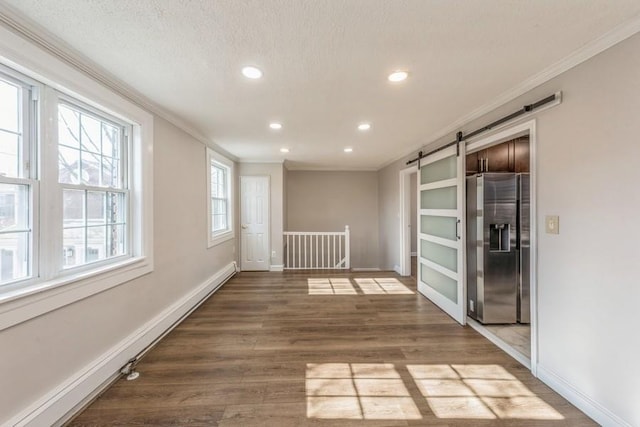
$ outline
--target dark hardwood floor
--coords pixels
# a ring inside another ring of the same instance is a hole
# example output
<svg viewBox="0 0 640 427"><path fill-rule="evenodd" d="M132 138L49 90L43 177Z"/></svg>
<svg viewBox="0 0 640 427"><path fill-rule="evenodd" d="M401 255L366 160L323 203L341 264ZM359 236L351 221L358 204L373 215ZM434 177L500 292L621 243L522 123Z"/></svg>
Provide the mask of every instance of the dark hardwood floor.
<svg viewBox="0 0 640 427"><path fill-rule="evenodd" d="M459 326L425 298L415 293L415 279L399 277L391 273L246 273L237 275L162 341L138 364L140 378L134 381L119 380L69 424L75 426L89 425L300 426L308 425L329 426L589 426L597 425L561 397L531 375L529 371L470 328Z"/></svg>

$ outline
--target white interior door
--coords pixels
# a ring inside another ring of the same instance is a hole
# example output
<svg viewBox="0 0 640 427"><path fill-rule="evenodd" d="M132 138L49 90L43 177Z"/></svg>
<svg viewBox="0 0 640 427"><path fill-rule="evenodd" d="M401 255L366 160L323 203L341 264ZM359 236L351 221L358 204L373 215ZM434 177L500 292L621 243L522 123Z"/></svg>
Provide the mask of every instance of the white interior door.
<svg viewBox="0 0 640 427"><path fill-rule="evenodd" d="M268 176L240 176L241 185L241 270L250 271L268 271L270 266L269 247L269 202L270 182Z"/></svg>
<svg viewBox="0 0 640 427"><path fill-rule="evenodd" d="M462 325L466 322L466 293L464 263L465 229L463 220L465 187L464 172L464 154L457 155L456 145L422 159L418 179L419 238L418 245L418 290Z"/></svg>

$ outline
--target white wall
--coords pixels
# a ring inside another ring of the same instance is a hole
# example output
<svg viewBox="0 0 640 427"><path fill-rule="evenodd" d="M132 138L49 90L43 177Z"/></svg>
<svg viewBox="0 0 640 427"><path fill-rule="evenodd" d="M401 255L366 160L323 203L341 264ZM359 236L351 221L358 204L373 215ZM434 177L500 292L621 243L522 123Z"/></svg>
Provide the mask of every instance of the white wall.
<svg viewBox="0 0 640 427"><path fill-rule="evenodd" d="M150 274L0 332L0 425L89 364L173 303L190 292L224 266L234 261L235 238L207 250L207 210L205 146L159 117L155 117L154 173L154 239L155 271Z"/></svg>
<svg viewBox="0 0 640 427"><path fill-rule="evenodd" d="M310 171L289 171L287 183L288 202L287 206L289 231L318 231L322 232L343 231L346 224L350 227L351 268L378 268L378 180L376 172Z"/></svg>
<svg viewBox="0 0 640 427"><path fill-rule="evenodd" d="M378 173L378 192L379 238L378 265L383 270L397 270L401 264L400 259L400 238L399 234L400 224L400 198L399 191L400 187L399 178L399 173L401 169L406 168L404 159L394 163L382 169Z"/></svg>
<svg viewBox="0 0 640 427"><path fill-rule="evenodd" d="M285 169L283 163L240 163L238 168L239 172L239 176L270 176L270 233L271 251L275 251L275 257L271 257L271 266L283 266L283 238L285 214L284 213L284 173ZM241 223L239 208L237 224ZM239 180L236 188L240 189ZM240 195L237 199L242 199Z"/></svg>
<svg viewBox="0 0 640 427"><path fill-rule="evenodd" d="M551 235L538 231L539 374L544 379L566 385L565 389L585 398L586 407L602 424L624 423L640 426L640 365L637 361L640 353L640 319L635 311L640 295L638 280L640 191L636 188L640 178L640 119L640 35L636 35L467 126L462 129L469 131L559 90L563 90L563 104L537 114L537 222L543 224L545 215L560 215L560 235ZM403 159L380 171L380 200L381 266L389 268L398 263L397 239L393 234L398 228L398 171L405 167ZM435 143L439 144L456 139L451 135Z"/></svg>

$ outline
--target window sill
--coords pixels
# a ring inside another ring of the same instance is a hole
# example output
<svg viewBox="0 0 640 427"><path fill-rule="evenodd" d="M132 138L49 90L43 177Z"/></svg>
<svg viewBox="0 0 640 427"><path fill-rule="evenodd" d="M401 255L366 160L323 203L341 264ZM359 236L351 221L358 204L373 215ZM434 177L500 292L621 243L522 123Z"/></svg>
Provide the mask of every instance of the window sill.
<svg viewBox="0 0 640 427"><path fill-rule="evenodd" d="M0 294L0 331L75 302L107 290L148 273L153 270L153 265L150 259L146 257L137 257L124 260L117 263L44 282L28 285L22 288Z"/></svg>
<svg viewBox="0 0 640 427"><path fill-rule="evenodd" d="M208 244L208 248L218 245L226 241L233 239L235 236L233 229L224 233L219 234L212 238L209 238Z"/></svg>

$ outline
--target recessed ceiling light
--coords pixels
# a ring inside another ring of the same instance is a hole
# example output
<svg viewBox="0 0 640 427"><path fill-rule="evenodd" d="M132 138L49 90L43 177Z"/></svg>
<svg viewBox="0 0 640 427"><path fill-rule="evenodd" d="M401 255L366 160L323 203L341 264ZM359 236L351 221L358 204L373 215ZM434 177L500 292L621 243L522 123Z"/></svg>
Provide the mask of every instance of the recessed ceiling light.
<svg viewBox="0 0 640 427"><path fill-rule="evenodd" d="M388 76L388 80L391 82L400 82L406 80L408 76L408 72L407 71L403 71L397 70L399 71L395 71Z"/></svg>
<svg viewBox="0 0 640 427"><path fill-rule="evenodd" d="M358 125L358 129L362 131L365 131L370 129L371 127L372 126L368 123L362 123Z"/></svg>
<svg viewBox="0 0 640 427"><path fill-rule="evenodd" d="M348 148L344 148L344 152L346 153L350 153L353 152L353 148L347 147Z"/></svg>
<svg viewBox="0 0 640 427"><path fill-rule="evenodd" d="M242 68L242 74L246 77L252 79L257 79L261 78L263 74L261 70L256 67L250 66L246 66Z"/></svg>
<svg viewBox="0 0 640 427"><path fill-rule="evenodd" d="M269 126L271 129L278 130L282 128L282 124L281 123L273 122L269 124Z"/></svg>
<svg viewBox="0 0 640 427"><path fill-rule="evenodd" d="M289 153L290 150L287 148L281 148L280 151L282 153Z"/></svg>

